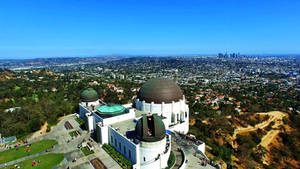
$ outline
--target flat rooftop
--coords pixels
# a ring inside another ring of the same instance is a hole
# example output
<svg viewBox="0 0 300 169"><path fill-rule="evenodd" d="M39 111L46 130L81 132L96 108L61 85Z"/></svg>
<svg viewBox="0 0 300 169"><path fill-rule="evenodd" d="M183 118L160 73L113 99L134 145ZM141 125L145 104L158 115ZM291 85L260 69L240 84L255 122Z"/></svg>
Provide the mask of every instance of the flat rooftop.
<svg viewBox="0 0 300 169"><path fill-rule="evenodd" d="M145 114L146 115L147 113L134 109L135 113L135 118L130 119L123 121L115 123L111 125L109 125L121 134L125 136L127 131L131 131L135 130L135 128L137 120ZM136 123L135 121L136 119Z"/></svg>
<svg viewBox="0 0 300 169"><path fill-rule="evenodd" d="M132 131L135 130L136 122L134 120L136 119L131 119L127 120L120 122L112 124L111 127L115 129L117 131L124 136L126 136L126 132L128 131Z"/></svg>

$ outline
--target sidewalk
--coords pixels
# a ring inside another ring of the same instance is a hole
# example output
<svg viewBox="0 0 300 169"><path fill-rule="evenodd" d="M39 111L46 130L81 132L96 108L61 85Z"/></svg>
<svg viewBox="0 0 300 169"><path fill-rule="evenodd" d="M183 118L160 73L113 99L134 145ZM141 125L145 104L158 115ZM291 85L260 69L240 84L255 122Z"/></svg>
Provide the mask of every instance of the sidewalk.
<svg viewBox="0 0 300 169"><path fill-rule="evenodd" d="M117 162L115 162L102 148L98 148L100 149L95 150L95 153L88 156L85 156L81 158L77 159L77 161L71 165L70 166L71 168L75 168L88 162L89 164L91 160L95 158L99 158L104 164L107 168L112 169L119 169L122 167L120 166L119 166Z"/></svg>

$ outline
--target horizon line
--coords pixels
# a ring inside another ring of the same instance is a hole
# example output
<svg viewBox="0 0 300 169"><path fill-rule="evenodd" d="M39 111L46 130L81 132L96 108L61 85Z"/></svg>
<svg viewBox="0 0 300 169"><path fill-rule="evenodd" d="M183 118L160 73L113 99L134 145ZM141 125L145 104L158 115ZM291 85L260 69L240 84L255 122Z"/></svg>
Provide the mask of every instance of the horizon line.
<svg viewBox="0 0 300 169"><path fill-rule="evenodd" d="M86 58L105 57L114 57L112 56L119 57L164 57L175 57L196 56L218 56L219 53L228 54L234 54L232 53L238 54L238 53L242 56L254 56L252 57L259 56L273 57L280 56L288 56L286 57L300 56L300 53L262 53L258 54L252 53L242 53L242 54L238 52L219 52L215 54L198 54L194 53L186 54L105 54L89 55L71 56L67 56L39 57L30 57L20 58L16 57L12 58L0 58L0 60L25 60L38 59L42 59L69 58Z"/></svg>

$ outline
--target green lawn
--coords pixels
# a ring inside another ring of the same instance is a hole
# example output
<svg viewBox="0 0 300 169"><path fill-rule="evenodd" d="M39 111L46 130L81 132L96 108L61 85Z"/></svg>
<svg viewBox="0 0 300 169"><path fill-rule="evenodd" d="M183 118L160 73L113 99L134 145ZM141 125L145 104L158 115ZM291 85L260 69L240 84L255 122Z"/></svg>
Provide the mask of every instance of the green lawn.
<svg viewBox="0 0 300 169"><path fill-rule="evenodd" d="M28 147L23 146L18 148L19 149L13 148L15 149L8 150L1 152L0 153L0 164L15 160L26 156L29 155L35 154L40 152L44 152L47 149L51 148L52 145L57 144L57 141L53 140L43 140L39 142L32 143L30 148L30 152L26 152L27 148Z"/></svg>
<svg viewBox="0 0 300 169"><path fill-rule="evenodd" d="M72 137L76 137L80 134L77 133L77 129L76 131L69 132L69 135Z"/></svg>
<svg viewBox="0 0 300 169"><path fill-rule="evenodd" d="M77 134L76 131L71 131L73 132L69 132L69 134L72 138L73 137L75 136L76 138Z"/></svg>
<svg viewBox="0 0 300 169"><path fill-rule="evenodd" d="M85 154L83 155L87 156L94 153L93 149L92 151L88 151L90 150L86 147L83 147L82 149L81 147L81 151Z"/></svg>
<svg viewBox="0 0 300 169"><path fill-rule="evenodd" d="M82 125L86 122L84 120L78 117L75 118L75 120L79 123L77 124Z"/></svg>
<svg viewBox="0 0 300 169"><path fill-rule="evenodd" d="M37 157L32 159L26 160L22 162L16 164L18 165L23 169L50 169L57 165L64 159L64 155L62 154L54 154L50 153L52 154L48 154ZM38 162L40 159L40 163L39 163L32 167L32 161L34 161ZM12 166L8 166L7 168L13 168L14 166L13 164Z"/></svg>

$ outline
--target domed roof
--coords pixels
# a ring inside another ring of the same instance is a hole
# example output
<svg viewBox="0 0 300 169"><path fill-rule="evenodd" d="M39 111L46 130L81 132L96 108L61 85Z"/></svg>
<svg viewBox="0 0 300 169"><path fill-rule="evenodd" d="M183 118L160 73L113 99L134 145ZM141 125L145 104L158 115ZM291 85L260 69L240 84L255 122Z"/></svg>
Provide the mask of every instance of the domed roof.
<svg viewBox="0 0 300 169"><path fill-rule="evenodd" d="M123 114L126 112L126 108L121 105L113 104L107 104L109 105L104 105L98 108L97 111L100 116L104 118L111 117Z"/></svg>
<svg viewBox="0 0 300 169"><path fill-rule="evenodd" d="M82 102L90 102L97 101L99 98L98 94L94 89L90 88L89 88L85 90L81 93L81 94L80 98Z"/></svg>
<svg viewBox="0 0 300 169"><path fill-rule="evenodd" d="M139 119L135 128L136 138L141 141L150 142L154 142L162 140L165 136L165 126L163 122L157 115L158 114L152 114L154 115L147 116L143 116Z"/></svg>
<svg viewBox="0 0 300 169"><path fill-rule="evenodd" d="M172 80L160 78L155 78L157 79L152 79L147 81L141 88L138 93L137 97L140 101L144 101L148 103L154 102L159 104L163 102L167 103L171 103L173 101L178 101L183 98L183 94L179 86L174 82Z"/></svg>

